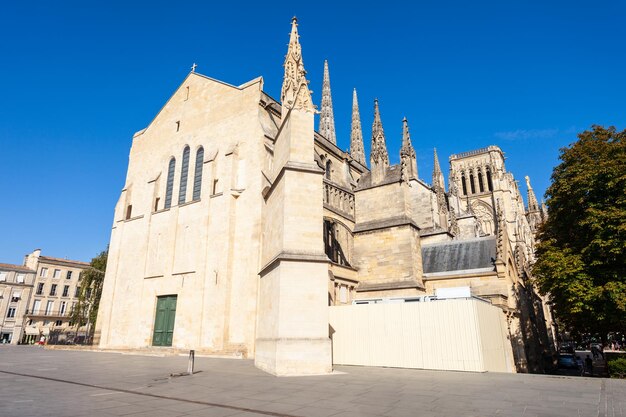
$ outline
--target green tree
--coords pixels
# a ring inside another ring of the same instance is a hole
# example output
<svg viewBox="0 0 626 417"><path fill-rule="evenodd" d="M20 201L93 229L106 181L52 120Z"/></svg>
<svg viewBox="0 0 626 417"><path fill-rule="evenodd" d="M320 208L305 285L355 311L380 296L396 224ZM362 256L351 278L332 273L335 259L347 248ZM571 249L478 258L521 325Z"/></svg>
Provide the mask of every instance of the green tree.
<svg viewBox="0 0 626 417"><path fill-rule="evenodd" d="M81 273L80 278L80 291L78 296L78 300L70 314L71 321L78 327L87 326L87 340L91 340L98 311L106 268L108 253L108 248L91 260L90 266Z"/></svg>
<svg viewBox="0 0 626 417"><path fill-rule="evenodd" d="M608 331L626 331L626 130L619 132L613 127L592 126L592 130L581 132L576 142L560 150L561 163L553 170L552 183L546 192L548 211L548 218L540 230L536 262L533 269L537 285L543 294L549 294L557 320L571 330L578 333L587 332L598 333L604 338Z"/></svg>

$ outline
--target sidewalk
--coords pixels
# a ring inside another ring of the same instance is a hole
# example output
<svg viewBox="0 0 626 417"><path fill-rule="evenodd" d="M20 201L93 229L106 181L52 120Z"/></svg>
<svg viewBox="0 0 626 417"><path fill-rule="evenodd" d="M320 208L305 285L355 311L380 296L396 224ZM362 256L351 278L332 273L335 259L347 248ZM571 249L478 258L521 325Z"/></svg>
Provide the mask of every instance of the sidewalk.
<svg viewBox="0 0 626 417"><path fill-rule="evenodd" d="M48 350L36 347L0 347L0 416L129 416L133 417L150 416L309 416L313 417L394 416L581 416L626 417L626 381L597 378L582 378L486 373L470 373L363 367L337 367L338 374L326 376L278 378L256 369L250 360L196 358L196 375L172 377L171 374L186 372L187 357L155 357L95 352Z"/></svg>

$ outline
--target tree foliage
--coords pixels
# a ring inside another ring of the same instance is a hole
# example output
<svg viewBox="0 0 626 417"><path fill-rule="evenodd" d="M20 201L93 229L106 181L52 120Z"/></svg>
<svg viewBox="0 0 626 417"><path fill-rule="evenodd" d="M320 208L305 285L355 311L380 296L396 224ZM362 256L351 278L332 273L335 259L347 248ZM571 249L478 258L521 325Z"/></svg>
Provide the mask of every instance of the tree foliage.
<svg viewBox="0 0 626 417"><path fill-rule="evenodd" d="M106 268L108 253L108 248L91 260L90 266L81 273L80 278L80 290L77 302L72 311L70 317L73 323L79 327L90 323L90 330L93 329L97 316L102 289Z"/></svg>
<svg viewBox="0 0 626 417"><path fill-rule="evenodd" d="M551 185L546 192L548 211L548 218L541 228L534 272L537 284L541 292L550 296L555 314L561 323L576 332L597 332L604 336L609 331L625 331L626 321L626 130L618 133L614 127L593 126L591 130L580 133L576 142L561 150L560 158L561 162L553 171Z"/></svg>

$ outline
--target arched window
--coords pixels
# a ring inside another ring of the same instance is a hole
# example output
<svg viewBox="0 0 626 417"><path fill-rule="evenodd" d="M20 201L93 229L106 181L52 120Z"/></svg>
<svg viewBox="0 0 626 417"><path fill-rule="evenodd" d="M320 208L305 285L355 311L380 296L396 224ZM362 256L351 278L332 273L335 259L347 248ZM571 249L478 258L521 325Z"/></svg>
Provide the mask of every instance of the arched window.
<svg viewBox="0 0 626 417"><path fill-rule="evenodd" d="M178 204L183 204L186 200L186 194L188 174L190 150L189 146L185 146L183 153L183 157L181 169L180 185L179 189Z"/></svg>
<svg viewBox="0 0 626 417"><path fill-rule="evenodd" d="M204 151L202 146L197 151L196 156L194 176L193 195L192 200L195 201L200 199L201 193L202 175L203 161Z"/></svg>
<svg viewBox="0 0 626 417"><path fill-rule="evenodd" d="M479 187L480 192L484 192L483 178L482 174L483 173L479 171L478 173L478 177Z"/></svg>
<svg viewBox="0 0 626 417"><path fill-rule="evenodd" d="M462 191L463 195L467 195L467 189L466 178L464 174L463 174L461 178L462 184Z"/></svg>
<svg viewBox="0 0 626 417"><path fill-rule="evenodd" d="M493 187L491 175L490 168L487 168L486 172L488 189L489 191L493 191Z"/></svg>
<svg viewBox="0 0 626 417"><path fill-rule="evenodd" d="M474 179L474 177L473 173L470 173L470 180L469 178L470 183L471 193L474 194L476 193Z"/></svg>
<svg viewBox="0 0 626 417"><path fill-rule="evenodd" d="M164 208L167 209L171 207L173 187L175 168L175 159L176 158L172 157L169 163L167 179L166 186L166 192L165 199Z"/></svg>
<svg viewBox="0 0 626 417"><path fill-rule="evenodd" d="M325 178L329 180L331 179L331 161L328 159L326 162L326 167Z"/></svg>

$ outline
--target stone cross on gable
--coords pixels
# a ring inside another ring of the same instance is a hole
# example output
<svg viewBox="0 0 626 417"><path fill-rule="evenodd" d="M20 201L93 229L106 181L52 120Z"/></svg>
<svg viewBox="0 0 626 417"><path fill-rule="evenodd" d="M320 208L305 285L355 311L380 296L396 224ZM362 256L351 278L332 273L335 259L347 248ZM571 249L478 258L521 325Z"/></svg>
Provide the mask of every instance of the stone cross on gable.
<svg viewBox="0 0 626 417"><path fill-rule="evenodd" d="M196 62L195 64L194 62L191 68L191 72L195 72L195 70L197 66Z"/></svg>

